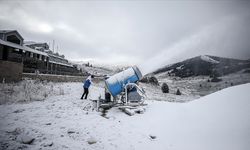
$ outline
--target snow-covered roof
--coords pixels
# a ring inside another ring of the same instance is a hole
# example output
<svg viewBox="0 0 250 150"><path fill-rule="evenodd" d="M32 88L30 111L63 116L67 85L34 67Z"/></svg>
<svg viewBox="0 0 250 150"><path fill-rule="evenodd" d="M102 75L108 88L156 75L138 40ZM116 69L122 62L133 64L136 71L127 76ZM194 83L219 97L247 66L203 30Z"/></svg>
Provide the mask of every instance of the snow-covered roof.
<svg viewBox="0 0 250 150"><path fill-rule="evenodd" d="M37 42L31 41L24 41L24 45L36 44L35 43Z"/></svg>
<svg viewBox="0 0 250 150"><path fill-rule="evenodd" d="M21 36L21 34L16 30L0 30L0 33L5 34L14 32L15 33L23 40L25 39Z"/></svg>
<svg viewBox="0 0 250 150"><path fill-rule="evenodd" d="M57 62L49 60L50 63L52 63L66 66L73 67L73 65L65 63Z"/></svg>
<svg viewBox="0 0 250 150"><path fill-rule="evenodd" d="M44 52L39 51L28 47L26 46L22 46L26 48L24 50L38 54L46 56L48 56L48 54Z"/></svg>
<svg viewBox="0 0 250 150"><path fill-rule="evenodd" d="M36 46L35 48L38 49L44 48L40 46Z"/></svg>
<svg viewBox="0 0 250 150"><path fill-rule="evenodd" d="M44 52L39 51L34 49L32 49L26 46L22 46L11 42L5 41L4 41L0 39L0 44L15 48L20 49L34 53L39 54L44 56L48 56L48 54Z"/></svg>
<svg viewBox="0 0 250 150"><path fill-rule="evenodd" d="M56 57L57 58L67 60L61 56L59 56L53 53L52 54L48 53L49 56Z"/></svg>
<svg viewBox="0 0 250 150"><path fill-rule="evenodd" d="M24 44L27 45L41 45L46 44L44 45L50 46L45 42L39 42L29 41L25 41Z"/></svg>
<svg viewBox="0 0 250 150"><path fill-rule="evenodd" d="M7 33L15 31L16 30L0 30L0 33Z"/></svg>

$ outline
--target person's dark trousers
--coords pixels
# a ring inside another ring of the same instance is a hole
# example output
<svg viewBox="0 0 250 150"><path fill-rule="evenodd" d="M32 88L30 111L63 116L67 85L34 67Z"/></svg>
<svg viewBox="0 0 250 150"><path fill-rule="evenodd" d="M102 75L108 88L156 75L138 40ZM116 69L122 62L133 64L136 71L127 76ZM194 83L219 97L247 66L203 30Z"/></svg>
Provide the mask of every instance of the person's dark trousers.
<svg viewBox="0 0 250 150"><path fill-rule="evenodd" d="M82 100L85 94L85 99L87 99L88 93L89 93L88 88L84 88L84 93L83 93L81 98Z"/></svg>

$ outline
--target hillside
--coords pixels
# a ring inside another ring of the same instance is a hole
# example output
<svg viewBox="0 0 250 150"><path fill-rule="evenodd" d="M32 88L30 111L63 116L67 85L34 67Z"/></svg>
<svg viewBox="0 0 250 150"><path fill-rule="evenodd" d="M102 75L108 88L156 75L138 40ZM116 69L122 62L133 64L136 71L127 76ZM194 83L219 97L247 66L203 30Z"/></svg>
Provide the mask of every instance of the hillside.
<svg viewBox="0 0 250 150"><path fill-rule="evenodd" d="M71 63L75 64L80 69L84 72L86 72L88 74L92 74L98 76L102 76L113 75L116 71L117 70L119 69L118 66L101 65L95 64L95 65L87 63L89 62L79 61L71 61Z"/></svg>
<svg viewBox="0 0 250 150"><path fill-rule="evenodd" d="M167 75L171 76L184 77L197 76L201 75L212 76L216 75L217 76L221 76L236 72L245 69L250 69L250 61L248 60L240 60L236 59L219 57L206 55L202 55L204 56L199 56L185 60L181 62L166 66L154 72L154 74L157 74L165 72Z"/></svg>

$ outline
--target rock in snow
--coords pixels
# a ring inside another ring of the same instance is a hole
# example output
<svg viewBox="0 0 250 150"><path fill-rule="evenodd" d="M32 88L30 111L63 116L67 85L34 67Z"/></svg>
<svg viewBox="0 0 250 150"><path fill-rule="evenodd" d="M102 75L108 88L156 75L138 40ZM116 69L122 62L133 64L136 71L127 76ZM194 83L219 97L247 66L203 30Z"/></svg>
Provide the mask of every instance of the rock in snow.
<svg viewBox="0 0 250 150"><path fill-rule="evenodd" d="M10 129L7 131L5 132L10 133L14 135L17 135L22 133L23 132L22 129L17 127L18 128Z"/></svg>
<svg viewBox="0 0 250 150"><path fill-rule="evenodd" d="M24 109L18 109L12 112L15 113L20 113L26 110Z"/></svg>
<svg viewBox="0 0 250 150"><path fill-rule="evenodd" d="M128 108L126 108L125 107L124 112L130 116L132 116L136 113L134 111Z"/></svg>
<svg viewBox="0 0 250 150"><path fill-rule="evenodd" d="M68 129L67 133L70 134L77 132L73 129Z"/></svg>
<svg viewBox="0 0 250 150"><path fill-rule="evenodd" d="M30 144L36 139L32 137L24 134L21 134L20 137L21 142L24 144Z"/></svg>
<svg viewBox="0 0 250 150"><path fill-rule="evenodd" d="M40 146L46 147L49 147L53 145L53 142L52 141L48 141L44 143Z"/></svg>
<svg viewBox="0 0 250 150"><path fill-rule="evenodd" d="M97 143L97 140L94 138L92 137L87 140L88 144L93 144Z"/></svg>
<svg viewBox="0 0 250 150"><path fill-rule="evenodd" d="M158 138L154 135L149 135L151 139L155 139Z"/></svg>

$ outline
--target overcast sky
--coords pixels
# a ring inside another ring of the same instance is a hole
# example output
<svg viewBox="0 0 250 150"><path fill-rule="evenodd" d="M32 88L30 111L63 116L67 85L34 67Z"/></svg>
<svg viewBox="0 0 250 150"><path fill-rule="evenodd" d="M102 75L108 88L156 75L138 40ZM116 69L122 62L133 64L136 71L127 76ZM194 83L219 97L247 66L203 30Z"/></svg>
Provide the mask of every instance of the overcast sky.
<svg viewBox="0 0 250 150"><path fill-rule="evenodd" d="M106 1L101 0L97 1L81 1L77 0L71 1L44 1L40 0L35 2L28 0L19 1L15 0L4 1L0 0L0 29L17 29L26 41L49 42L51 46L53 38L59 49L59 53L64 54L69 60L93 60L98 63L121 64L142 64L146 62L150 63L159 61L162 64L170 63L175 61L202 54L206 54L237 58L250 59L250 2L237 0L220 0L202 1L196 0L190 1L186 0L174 1L144 1L140 0L132 1L121 0L115 1L110 0Z"/></svg>

